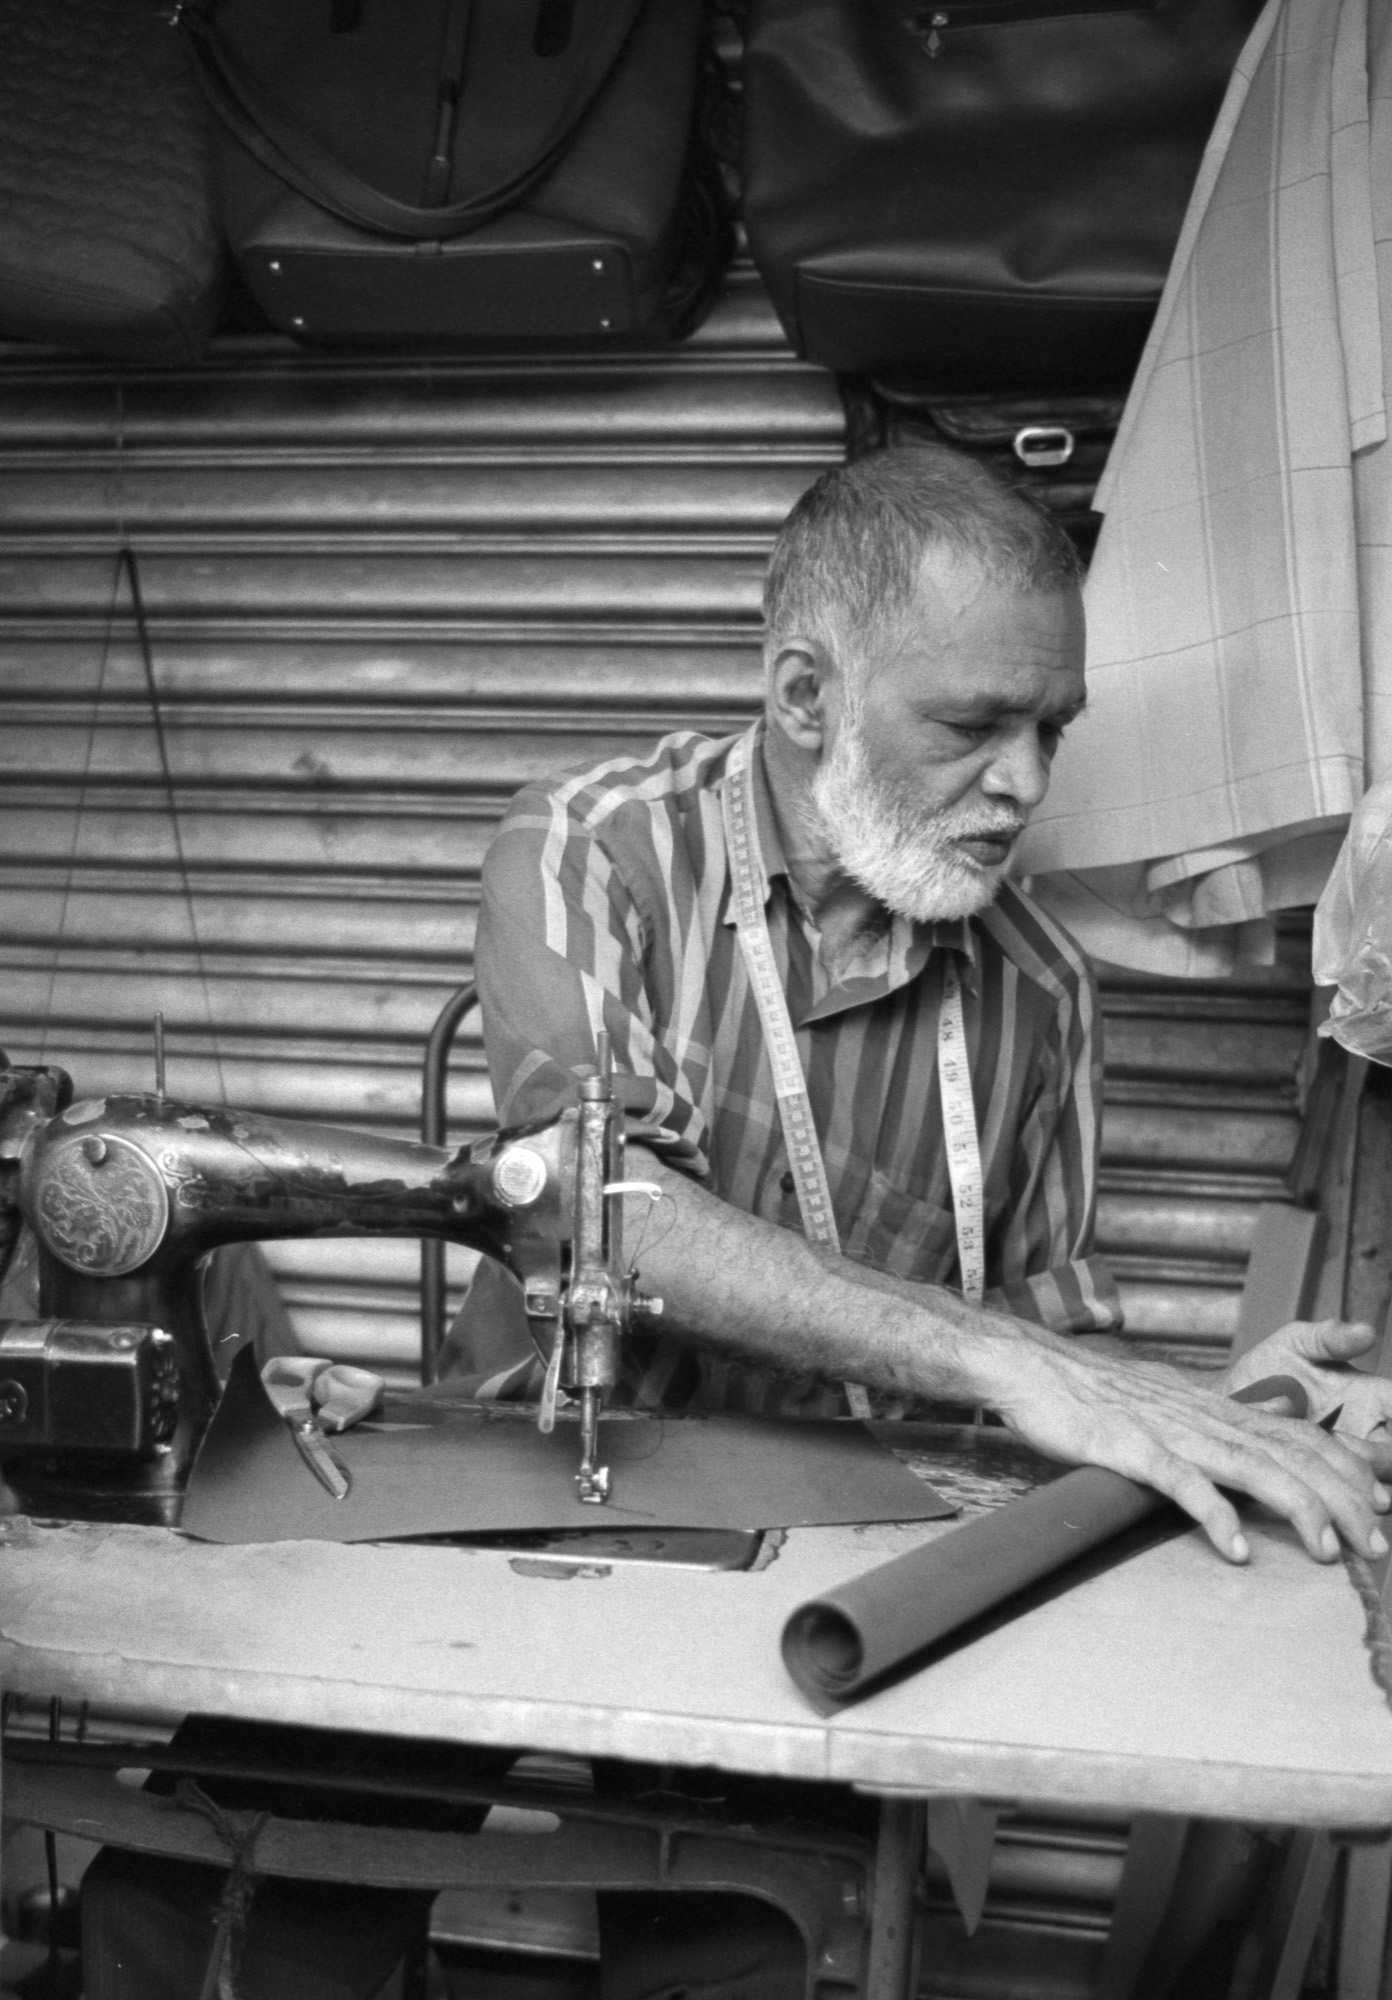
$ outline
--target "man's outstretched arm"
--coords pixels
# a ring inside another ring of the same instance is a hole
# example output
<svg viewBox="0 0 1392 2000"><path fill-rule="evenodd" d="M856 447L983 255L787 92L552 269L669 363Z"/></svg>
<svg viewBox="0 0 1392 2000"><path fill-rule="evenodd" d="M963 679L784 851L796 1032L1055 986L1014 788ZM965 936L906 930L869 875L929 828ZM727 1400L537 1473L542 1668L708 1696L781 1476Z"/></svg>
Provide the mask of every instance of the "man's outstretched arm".
<svg viewBox="0 0 1392 2000"><path fill-rule="evenodd" d="M655 1219L633 1208L625 1239L636 1246L643 1289L662 1296L671 1330L733 1357L791 1372L854 1380L894 1395L982 1404L998 1412L1016 1435L1053 1459L1105 1466L1165 1493L1199 1523L1221 1555L1242 1562L1249 1554L1235 1508L1219 1487L1249 1494L1292 1522L1312 1557L1333 1561L1341 1533L1360 1554L1375 1558L1388 1546L1375 1518L1390 1498L1367 1459L1312 1424L1232 1403L1174 1368L1105 1354L989 1308L976 1308L946 1289L898 1280L816 1250L792 1233L734 1208L636 1146L630 1170L660 1185L665 1199Z"/></svg>

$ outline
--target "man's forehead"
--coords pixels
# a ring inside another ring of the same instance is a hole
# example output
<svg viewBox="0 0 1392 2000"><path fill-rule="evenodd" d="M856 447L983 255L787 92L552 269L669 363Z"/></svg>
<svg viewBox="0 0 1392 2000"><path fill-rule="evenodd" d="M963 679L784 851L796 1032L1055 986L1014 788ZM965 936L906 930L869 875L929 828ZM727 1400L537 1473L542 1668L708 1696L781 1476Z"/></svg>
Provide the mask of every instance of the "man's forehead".
<svg viewBox="0 0 1392 2000"><path fill-rule="evenodd" d="M966 613L995 581L982 560L940 544L930 544L924 550L920 564L914 602L920 614L952 621Z"/></svg>
<svg viewBox="0 0 1392 2000"><path fill-rule="evenodd" d="M1055 589L1024 586L1010 580L977 557L942 545L929 545L921 560L914 594L909 607L914 617L949 628L971 625L995 607L1024 609L1040 597L1076 606L1081 614L1081 591L1077 585L1067 583Z"/></svg>
<svg viewBox="0 0 1392 2000"><path fill-rule="evenodd" d="M976 694L999 705L1037 705L1041 700L1063 706L1081 705L1085 687L1083 669L1085 632L1081 592L1072 586L1051 590L1028 590L992 577L981 564L935 549L926 556L915 595L892 630L885 633L871 666L885 668L894 679L965 699Z"/></svg>

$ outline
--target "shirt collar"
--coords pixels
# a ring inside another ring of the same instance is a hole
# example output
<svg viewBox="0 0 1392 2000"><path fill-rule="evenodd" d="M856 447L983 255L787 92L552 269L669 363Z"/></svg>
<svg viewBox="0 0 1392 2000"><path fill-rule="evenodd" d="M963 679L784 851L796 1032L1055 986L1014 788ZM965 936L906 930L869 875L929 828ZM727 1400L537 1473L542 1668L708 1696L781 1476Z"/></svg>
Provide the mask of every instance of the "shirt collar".
<svg viewBox="0 0 1392 2000"><path fill-rule="evenodd" d="M884 970L875 974L843 982L826 994L806 1018L815 1019L882 996L915 978L935 950L952 950L964 959L969 983L974 986L977 963L977 936L970 918L920 923L895 915L886 934ZM764 756L766 721L762 714L743 735L750 742L755 814L757 887L766 908L776 879L782 879L791 895L791 878L778 827ZM733 900L729 899L723 921L732 927L736 922Z"/></svg>

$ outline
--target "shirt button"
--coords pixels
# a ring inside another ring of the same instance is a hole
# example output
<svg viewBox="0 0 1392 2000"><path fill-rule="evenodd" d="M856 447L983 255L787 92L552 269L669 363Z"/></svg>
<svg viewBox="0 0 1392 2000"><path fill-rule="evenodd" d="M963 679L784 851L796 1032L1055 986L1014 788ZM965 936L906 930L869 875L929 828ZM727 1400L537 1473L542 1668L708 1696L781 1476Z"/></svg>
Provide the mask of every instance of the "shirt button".
<svg viewBox="0 0 1392 2000"><path fill-rule="evenodd" d="M792 1195L795 1191L796 1185L793 1173L789 1169L781 1175L780 1186L785 1195Z"/></svg>

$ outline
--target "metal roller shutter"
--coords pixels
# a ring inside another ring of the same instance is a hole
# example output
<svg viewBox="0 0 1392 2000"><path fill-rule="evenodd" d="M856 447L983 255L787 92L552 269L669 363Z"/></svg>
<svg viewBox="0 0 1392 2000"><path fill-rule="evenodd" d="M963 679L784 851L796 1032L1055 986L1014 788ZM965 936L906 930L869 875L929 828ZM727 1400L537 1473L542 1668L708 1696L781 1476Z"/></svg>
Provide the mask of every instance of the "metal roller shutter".
<svg viewBox="0 0 1392 2000"><path fill-rule="evenodd" d="M733 727L758 698L758 582L769 539L795 496L842 451L842 409L831 378L793 359L751 274L738 271L714 317L680 352L493 360L319 357L270 340L224 340L201 367L168 372L103 367L16 349L0 353L0 1043L17 1062L61 1062L86 1094L151 1084L150 1016L165 1011L172 1093L325 1120L414 1133L424 1036L447 993L469 975L479 863L503 801L528 776L680 724ZM1232 1329L1257 1201L1278 1197L1296 1134L1296 1073L1306 1032L1309 984L1294 934L1276 976L1220 989L1114 977L1104 980L1109 1056L1101 1245L1115 1262L1138 1343L1218 1359ZM931 1886L924 1992L992 1997L1090 1992L1125 1846L1122 1823L1061 1815L1006 1820L983 1931L969 1952L937 1880ZM410 1373L417 1339L414 1244L275 1245L271 1254L306 1346ZM138 551L177 815L176 842L128 599L114 592L121 537ZM485 1128L491 1113L476 1033L464 1032L449 1089L455 1132Z"/></svg>
<svg viewBox="0 0 1392 2000"><path fill-rule="evenodd" d="M200 368L164 373L10 354L0 370L0 692L0 923L7 941L0 1047L70 1067L81 1091L149 1087L152 1012L166 1013L171 1092L298 1116L415 1131L423 1040L445 995L470 973L479 863L501 806L527 777L682 723L726 729L758 698L756 623L762 561L774 529L800 491L841 452L841 406L830 378L791 359L760 290L745 273L682 352L584 358L355 360L302 354L283 341L224 342ZM306 1343L406 1373L415 1364L417 1256L411 1244L298 1244L270 1251ZM177 845L127 593L116 593L115 551L123 535L137 551L177 810ZM485 1128L491 1109L476 1038L464 1035L450 1090L455 1130Z"/></svg>
<svg viewBox="0 0 1392 2000"><path fill-rule="evenodd" d="M1117 1277L1131 1337L1142 1352L1199 1365L1221 1365L1231 1340L1259 1203L1289 1199L1286 1179L1300 1127L1299 1078L1310 1031L1309 915L1282 919L1276 965L1260 977L1220 984L1156 980L1102 972L1106 1059L1106 1093L1098 1240Z"/></svg>

